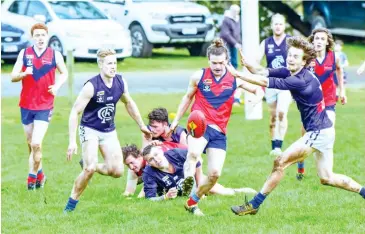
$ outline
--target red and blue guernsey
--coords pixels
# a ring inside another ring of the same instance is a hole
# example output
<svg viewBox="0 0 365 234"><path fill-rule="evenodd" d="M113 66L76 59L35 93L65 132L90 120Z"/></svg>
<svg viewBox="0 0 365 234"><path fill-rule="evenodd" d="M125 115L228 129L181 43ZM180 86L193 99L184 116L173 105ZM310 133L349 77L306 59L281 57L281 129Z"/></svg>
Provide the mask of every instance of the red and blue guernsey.
<svg viewBox="0 0 365 234"><path fill-rule="evenodd" d="M19 107L30 110L49 110L53 108L54 104L54 96L48 92L48 87L55 84L55 72L56 66L55 53L53 49L47 48L39 57L35 52L33 47L29 47L24 50L22 71L24 72L28 66L33 66L33 75L27 75L22 81L22 90L20 96Z"/></svg>
<svg viewBox="0 0 365 234"><path fill-rule="evenodd" d="M205 116L208 125L217 125L222 131L225 135L228 122L230 118L232 107L234 100L234 93L237 86L235 77L231 75L228 70L218 81L214 76L210 68L205 68L207 69L203 69L203 73L202 77L199 82L197 91L195 95L195 100L193 105L191 111L198 110L202 111Z"/></svg>
<svg viewBox="0 0 365 234"><path fill-rule="evenodd" d="M314 72L321 84L324 98L325 106L327 107L331 107L335 105L336 103L336 91L335 76L336 66L335 53L332 51L328 51L322 63L320 63L316 58L315 62L316 64L314 68Z"/></svg>

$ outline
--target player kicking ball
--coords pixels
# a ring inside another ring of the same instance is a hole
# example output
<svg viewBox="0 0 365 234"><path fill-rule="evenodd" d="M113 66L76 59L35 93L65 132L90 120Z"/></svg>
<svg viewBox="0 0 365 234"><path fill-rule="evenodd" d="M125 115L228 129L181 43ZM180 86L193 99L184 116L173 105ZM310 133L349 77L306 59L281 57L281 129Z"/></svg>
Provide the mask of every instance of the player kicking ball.
<svg viewBox="0 0 365 234"><path fill-rule="evenodd" d="M284 90L290 90L300 112L302 121L306 132L303 136L287 148L280 156L275 159L272 172L259 193L250 201L238 206L231 206L231 211L237 215L257 214L260 206L266 198L275 188L284 176L284 170L291 165L306 158L313 153L315 157L318 175L322 184L344 189L352 192L359 193L365 200L365 188L351 178L345 175L337 174L333 172L333 148L335 137L334 127L325 110L325 105L320 81L311 72L305 68L316 57L316 53L313 47L306 39L299 37L292 37L287 40L288 48L287 67L292 75L284 79L274 78L269 73L269 78L263 76L246 73L237 72L232 66L226 66L232 75L245 81L265 87L274 88Z"/></svg>

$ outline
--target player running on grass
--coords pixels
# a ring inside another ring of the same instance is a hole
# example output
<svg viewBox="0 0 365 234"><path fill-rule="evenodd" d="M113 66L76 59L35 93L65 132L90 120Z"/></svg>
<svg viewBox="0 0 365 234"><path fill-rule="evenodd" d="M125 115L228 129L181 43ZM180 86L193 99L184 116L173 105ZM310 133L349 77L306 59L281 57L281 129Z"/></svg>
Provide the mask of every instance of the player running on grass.
<svg viewBox="0 0 365 234"><path fill-rule="evenodd" d="M76 134L77 130L78 115L83 112L79 130L80 141L82 146L82 156L84 163L82 171L76 179L66 206L64 211L69 212L74 210L82 193L95 172L117 178L123 175L122 152L115 128L114 120L116 111L116 104L121 100L125 105L126 109L131 117L135 120L142 132L150 136L150 132L144 124L136 104L132 99L128 91L128 87L126 82L121 75L116 74L117 70L117 63L116 52L111 49L100 49L97 53L97 62L100 69L100 74L87 81L81 91L71 111L69 121L69 144L67 154L67 159L71 160L73 154L77 152ZM104 159L104 163L98 163L98 150L99 148Z"/></svg>
<svg viewBox="0 0 365 234"><path fill-rule="evenodd" d="M293 37L288 39L287 43L289 47L287 61L287 67L292 75L284 79L278 78L274 78L275 74L269 73L269 78L263 76L237 72L233 67L227 66L228 70L235 76L245 81L265 87L274 88L285 90L290 90L297 105L306 133L283 152L281 156L277 157L274 162L274 166L271 174L260 191L251 201L247 202L240 206L232 206L231 210L238 215L256 214L260 206L268 195L273 191L283 177L285 169L296 162L301 161L313 153L315 157L318 175L322 184L340 188L353 192L359 193L365 200L365 188L351 178L345 175L337 174L333 172L333 148L335 137L334 125L328 116L325 107L321 84L315 75L305 68L316 56L316 52L311 44L306 39L298 37Z"/></svg>
<svg viewBox="0 0 365 234"><path fill-rule="evenodd" d="M63 57L60 52L55 51L48 46L49 37L47 25L37 23L31 27L31 35L34 42L33 46L21 50L11 73L12 82L17 82L22 81L22 88L19 105L20 107L21 119L27 142L29 151L29 172L27 182L27 186L28 190L32 190L40 188L44 186L46 179L43 171L42 160L42 146L43 140L48 128L49 122L52 116L55 97L59 89L67 79L68 73ZM56 69L61 73L57 78L55 77Z"/></svg>

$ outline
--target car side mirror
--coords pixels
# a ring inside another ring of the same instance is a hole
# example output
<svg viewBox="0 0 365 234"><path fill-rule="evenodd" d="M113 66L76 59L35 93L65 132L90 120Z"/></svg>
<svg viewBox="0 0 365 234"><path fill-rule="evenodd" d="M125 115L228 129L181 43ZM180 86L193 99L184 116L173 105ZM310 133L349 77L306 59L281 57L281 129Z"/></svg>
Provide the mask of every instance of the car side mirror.
<svg viewBox="0 0 365 234"><path fill-rule="evenodd" d="M37 21L44 23L46 23L46 17L43 15L37 15L39 14L33 16L33 18Z"/></svg>

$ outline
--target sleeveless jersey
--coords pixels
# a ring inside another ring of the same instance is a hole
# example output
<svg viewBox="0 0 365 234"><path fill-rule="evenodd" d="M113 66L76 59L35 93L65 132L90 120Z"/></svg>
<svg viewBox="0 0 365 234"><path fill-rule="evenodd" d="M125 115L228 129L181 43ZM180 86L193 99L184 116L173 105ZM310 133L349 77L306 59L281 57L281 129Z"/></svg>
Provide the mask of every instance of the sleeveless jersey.
<svg viewBox="0 0 365 234"><path fill-rule="evenodd" d="M87 81L91 83L94 88L94 92L93 96L90 100L85 109L83 113L80 125L88 127L96 130L102 132L110 132L115 130L114 118L116 111L116 105L119 100L124 92L124 84L121 75L116 75L113 79L112 87L110 88L107 87L99 74Z"/></svg>
<svg viewBox="0 0 365 234"><path fill-rule="evenodd" d="M228 71L217 81L212 73L211 68L203 69L203 74L198 84L198 87L195 96L195 100L193 105L191 111L198 110L202 111L205 116L208 125L211 124L217 125L222 131L225 135L227 125L230 118L233 103L234 99L234 93L237 87L236 80Z"/></svg>
<svg viewBox="0 0 365 234"><path fill-rule="evenodd" d="M180 141L180 137L182 133L186 131L183 127L179 126L177 126L173 133L171 135L172 142L174 142L179 143ZM159 137L153 137L152 140L158 140L163 142L167 141L161 136ZM151 130L150 126L149 125L147 126L149 130ZM170 127L170 124L169 125Z"/></svg>
<svg viewBox="0 0 365 234"><path fill-rule="evenodd" d="M55 84L55 71L56 67L55 54L54 50L48 47L39 57L35 52L33 47L29 47L24 50L22 71L24 72L27 67L33 67L33 75L27 75L22 81L22 90L21 90L19 106L26 109L33 110L48 110L53 108L54 104L54 96L48 92L48 87Z"/></svg>
<svg viewBox="0 0 365 234"><path fill-rule="evenodd" d="M286 67L287 50L286 47L286 40L289 36L287 34L279 46L276 44L273 37L272 36L266 39L265 40L265 52L267 64L268 69L269 68L274 68L274 69L282 67Z"/></svg>
<svg viewBox="0 0 365 234"><path fill-rule="evenodd" d="M336 66L335 53L332 51L328 51L322 63L319 63L317 59L316 58L315 63L314 72L321 84L324 98L325 105L326 107L335 105L336 103L336 91L335 76Z"/></svg>

